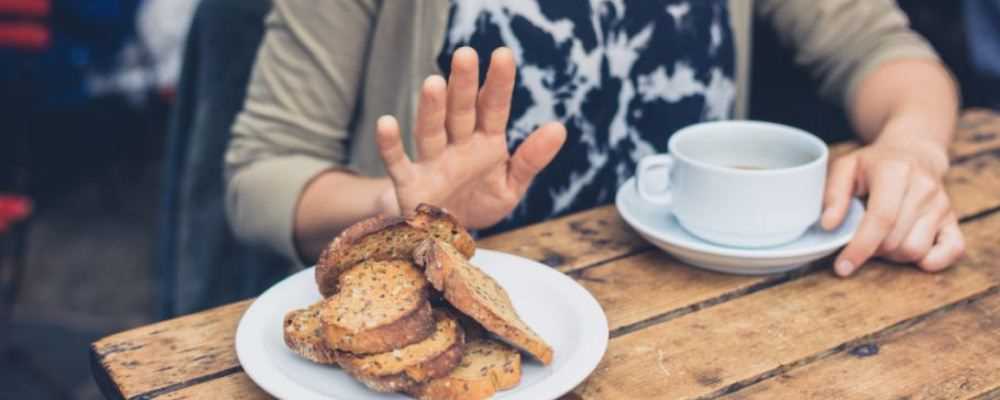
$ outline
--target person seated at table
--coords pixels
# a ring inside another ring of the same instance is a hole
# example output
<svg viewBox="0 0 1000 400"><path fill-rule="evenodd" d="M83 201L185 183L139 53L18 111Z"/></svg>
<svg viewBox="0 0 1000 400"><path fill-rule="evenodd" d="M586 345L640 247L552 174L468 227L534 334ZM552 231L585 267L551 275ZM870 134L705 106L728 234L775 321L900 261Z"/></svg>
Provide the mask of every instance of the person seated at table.
<svg viewBox="0 0 1000 400"><path fill-rule="evenodd" d="M949 165L947 150L957 118L958 92L948 72L892 1L859 0L656 1L642 0L574 2L511 0L398 2L369 0L313 1L276 1L254 69L245 106L235 122L227 157L227 206L231 224L242 239L272 247L297 262L312 262L332 237L354 221L379 213L400 214L423 202L444 206L469 227L492 233L609 203L642 156L665 151L670 132L699 121L744 118L747 108L750 24L754 12L774 25L782 38L797 49L796 60L820 79L822 95L844 106L865 146L835 161L830 169L821 223L828 230L841 224L852 196L868 194L867 212L856 235L834 263L835 272L846 277L873 256L914 263L931 272L946 268L963 254L963 237L941 181Z"/></svg>

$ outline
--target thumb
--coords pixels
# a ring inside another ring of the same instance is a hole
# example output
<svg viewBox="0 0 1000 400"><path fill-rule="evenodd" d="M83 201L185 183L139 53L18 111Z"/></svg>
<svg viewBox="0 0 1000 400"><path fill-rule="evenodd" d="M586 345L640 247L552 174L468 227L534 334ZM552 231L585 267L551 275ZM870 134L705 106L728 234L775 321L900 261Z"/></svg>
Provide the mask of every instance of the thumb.
<svg viewBox="0 0 1000 400"><path fill-rule="evenodd" d="M556 155L566 139L566 131L564 126L557 122L551 122L540 127L527 137L523 143L517 148L508 165L508 186L512 188L520 195L526 191L535 175L551 162Z"/></svg>

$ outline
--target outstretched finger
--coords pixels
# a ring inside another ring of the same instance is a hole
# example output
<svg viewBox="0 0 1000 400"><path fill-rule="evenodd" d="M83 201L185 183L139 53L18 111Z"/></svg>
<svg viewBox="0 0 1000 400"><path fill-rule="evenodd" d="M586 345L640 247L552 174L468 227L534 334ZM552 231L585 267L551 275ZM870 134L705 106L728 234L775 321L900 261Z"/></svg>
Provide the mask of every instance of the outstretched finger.
<svg viewBox="0 0 1000 400"><path fill-rule="evenodd" d="M490 65L483 87L479 94L477 109L477 126L479 130L487 134L505 135L510 111L512 94L514 86L516 72L514 59L510 49L502 47L492 53Z"/></svg>
<svg viewBox="0 0 1000 400"><path fill-rule="evenodd" d="M468 47L462 47L453 53L451 72L448 81L448 86L446 127L450 143L461 143L470 138L476 126L476 107L479 78L478 56L474 50Z"/></svg>
<svg viewBox="0 0 1000 400"><path fill-rule="evenodd" d="M445 128L446 102L446 83L442 77L436 75L426 78L422 86L420 100L417 109L416 143L420 161L435 159L446 149L448 140Z"/></svg>
<svg viewBox="0 0 1000 400"><path fill-rule="evenodd" d="M406 153L401 140L398 123L394 117L386 115L379 118L376 124L376 139L381 157L387 172L392 179L397 182L404 181L408 181L412 173L412 164Z"/></svg>
<svg viewBox="0 0 1000 400"><path fill-rule="evenodd" d="M821 226L827 230L833 230L841 224L846 215L855 191L855 187L857 168L857 158L848 156L832 162L826 185L824 201L824 210L821 217Z"/></svg>
<svg viewBox="0 0 1000 400"><path fill-rule="evenodd" d="M872 257L895 225L907 186L909 169L898 164L885 165L873 173L867 210L853 239L841 253L834 265L835 272L841 276L848 276Z"/></svg>
<svg viewBox="0 0 1000 400"><path fill-rule="evenodd" d="M566 129L561 123L552 122L542 126L526 138L517 149L508 164L508 186L521 196L525 193L535 175L551 162L558 152L566 138Z"/></svg>

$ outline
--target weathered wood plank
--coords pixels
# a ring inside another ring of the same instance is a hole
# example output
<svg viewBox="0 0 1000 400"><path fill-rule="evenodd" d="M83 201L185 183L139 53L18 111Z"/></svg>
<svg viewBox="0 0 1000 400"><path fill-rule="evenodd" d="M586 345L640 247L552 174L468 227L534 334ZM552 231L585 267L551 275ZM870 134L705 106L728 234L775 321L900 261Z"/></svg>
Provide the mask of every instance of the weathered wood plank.
<svg viewBox="0 0 1000 400"><path fill-rule="evenodd" d="M997 388L989 392L983 394L975 398L975 400L996 400L1000 399L1000 387Z"/></svg>
<svg viewBox="0 0 1000 400"><path fill-rule="evenodd" d="M192 380L238 366L234 346L234 337L240 317L251 301L244 301L139 328L107 337L92 344L93 359L98 365L94 373L105 372L109 381L116 385L122 397L129 398L158 389Z"/></svg>
<svg viewBox="0 0 1000 400"><path fill-rule="evenodd" d="M967 399L982 395L1000 387L1000 293L995 293L978 301L960 306L947 313L941 314L887 337L849 349L834 356L748 387L723 398L730 399Z"/></svg>
<svg viewBox="0 0 1000 400"><path fill-rule="evenodd" d="M953 303L994 290L1000 282L1000 212L967 223L963 228L969 239L969 256L954 268L940 274L927 274L906 266L871 263L852 279L839 279L826 272L818 273L689 314L613 339L601 365L577 392L584 398L618 399L653 398L697 398L721 393L729 388L756 382L800 364L819 359L835 352L838 348Z"/></svg>
<svg viewBox="0 0 1000 400"><path fill-rule="evenodd" d="M971 215L1000 204L1000 153L989 152L965 159L951 168L945 177L945 185L957 214L964 216Z"/></svg>
<svg viewBox="0 0 1000 400"><path fill-rule="evenodd" d="M859 148L860 144L856 142L847 142L843 143L840 143L830 146L829 151L829 160L834 160L839 157L845 155L851 151Z"/></svg>
<svg viewBox="0 0 1000 400"><path fill-rule="evenodd" d="M610 331L614 332L624 327L656 316L667 315L672 312L690 312L689 308L713 300L722 301L726 298L744 293L766 282L786 279L782 277L753 277L728 275L687 267L664 252L653 250L596 267L586 269L574 274L575 278L598 299L608 318Z"/></svg>
<svg viewBox="0 0 1000 400"><path fill-rule="evenodd" d="M570 271L634 253L650 247L620 218L613 204L559 218L545 223L533 225L485 238L479 241L479 247L502 251L533 259L564 271Z"/></svg>
<svg viewBox="0 0 1000 400"><path fill-rule="evenodd" d="M159 400L189 400L212 399L257 400L274 399L261 389L243 372L238 372L224 377L188 387L152 398Z"/></svg>
<svg viewBox="0 0 1000 400"><path fill-rule="evenodd" d="M970 110L963 113L959 122L955 140L950 148L950 154L953 159L961 159L973 155L996 150L1000 150L1000 115L990 110Z"/></svg>

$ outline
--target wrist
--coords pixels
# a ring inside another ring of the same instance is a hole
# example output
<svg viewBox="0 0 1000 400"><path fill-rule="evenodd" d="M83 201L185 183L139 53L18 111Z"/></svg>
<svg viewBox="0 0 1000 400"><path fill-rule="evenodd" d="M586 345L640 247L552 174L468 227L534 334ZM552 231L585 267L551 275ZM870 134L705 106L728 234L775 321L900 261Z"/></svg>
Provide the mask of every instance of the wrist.
<svg viewBox="0 0 1000 400"><path fill-rule="evenodd" d="M948 151L951 139L952 127L936 126L930 123L923 123L904 118L896 118L885 125L884 128L872 145L890 148L904 152L910 156L918 159L925 168L939 176L943 176L950 165L950 159Z"/></svg>
<svg viewBox="0 0 1000 400"><path fill-rule="evenodd" d="M398 198L394 187L390 181L379 194L376 201L376 213L392 216L397 216L401 215L400 207L398 202Z"/></svg>
<svg viewBox="0 0 1000 400"><path fill-rule="evenodd" d="M889 148L903 152L909 157L916 159L918 163L936 176L943 177L950 165L950 158L946 147L935 141L924 138L914 137L901 139L893 138L879 139L872 145L876 146Z"/></svg>

